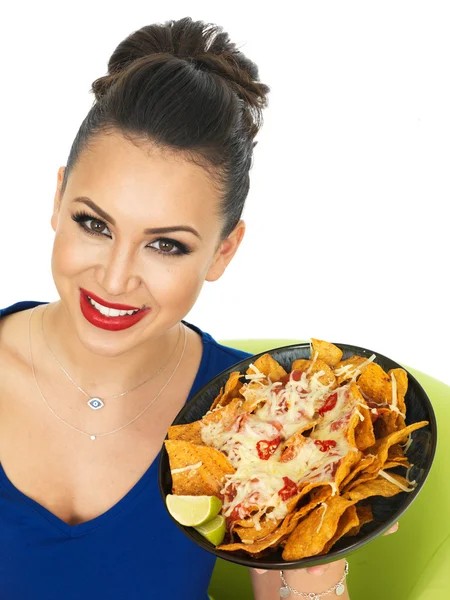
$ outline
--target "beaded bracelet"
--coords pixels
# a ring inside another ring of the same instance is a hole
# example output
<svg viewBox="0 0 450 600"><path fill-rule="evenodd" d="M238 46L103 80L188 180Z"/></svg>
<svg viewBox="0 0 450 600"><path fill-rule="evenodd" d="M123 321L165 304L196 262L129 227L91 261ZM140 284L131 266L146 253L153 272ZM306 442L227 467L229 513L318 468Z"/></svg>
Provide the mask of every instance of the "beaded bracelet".
<svg viewBox="0 0 450 600"><path fill-rule="evenodd" d="M342 595L345 590L344 582L348 573L348 563L345 559L345 566L344 573L340 581L326 591L319 593L309 592L311 593L300 592L293 588L289 586L285 579L283 571L280 571L280 575L283 585L284 586L280 587L279 594L281 598L288 598L292 592L294 595L298 595L304 598L311 600L320 600L324 596L333 592L338 596Z"/></svg>

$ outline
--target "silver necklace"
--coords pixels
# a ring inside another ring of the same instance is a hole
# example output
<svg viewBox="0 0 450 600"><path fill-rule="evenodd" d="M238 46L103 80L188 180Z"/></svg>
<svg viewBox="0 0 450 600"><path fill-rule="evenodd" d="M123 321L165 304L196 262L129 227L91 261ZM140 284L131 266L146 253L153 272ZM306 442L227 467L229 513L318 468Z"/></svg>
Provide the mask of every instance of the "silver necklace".
<svg viewBox="0 0 450 600"><path fill-rule="evenodd" d="M170 363L178 347L181 335L181 322L180 325L180 329L176 345L168 361L157 371L144 381L133 387L121 393L103 398L97 397L99 396L94 397L81 388L73 379L61 363L53 352L47 340L44 329L44 315L49 305L46 305L43 312L41 322L41 330L44 341L53 358L66 376L78 390L88 398L87 404L92 410L99 410L105 406L105 400L110 400L121 397L128 394L142 386L163 371Z"/></svg>
<svg viewBox="0 0 450 600"><path fill-rule="evenodd" d="M180 357L171 375L155 397L148 403L146 407L132 419L122 426L111 431L93 434L80 429L68 422L57 414L47 401L38 383L36 376L32 351L31 334L31 322L33 313L37 307L34 307L30 313L29 322L29 348L31 368L35 384L44 402L53 415L60 421L72 429L88 437L94 441L98 438L113 434L120 431L134 422L147 411L150 406L158 399L169 384L177 371L179 366L181 363L185 353L187 338L185 328L183 327L184 338L183 349Z"/></svg>

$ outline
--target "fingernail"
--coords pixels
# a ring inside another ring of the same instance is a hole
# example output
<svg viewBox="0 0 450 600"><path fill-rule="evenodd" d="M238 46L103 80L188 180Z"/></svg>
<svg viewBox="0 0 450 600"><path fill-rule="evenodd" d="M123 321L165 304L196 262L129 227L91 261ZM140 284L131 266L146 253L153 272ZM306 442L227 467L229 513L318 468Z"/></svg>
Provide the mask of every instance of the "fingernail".
<svg viewBox="0 0 450 600"><path fill-rule="evenodd" d="M317 566L315 566L313 567L307 568L307 571L309 574L319 576L323 574L325 570L325 566L321 565Z"/></svg>
<svg viewBox="0 0 450 600"><path fill-rule="evenodd" d="M255 569L255 571L259 574L265 574L263 573L267 572L267 570L259 569Z"/></svg>

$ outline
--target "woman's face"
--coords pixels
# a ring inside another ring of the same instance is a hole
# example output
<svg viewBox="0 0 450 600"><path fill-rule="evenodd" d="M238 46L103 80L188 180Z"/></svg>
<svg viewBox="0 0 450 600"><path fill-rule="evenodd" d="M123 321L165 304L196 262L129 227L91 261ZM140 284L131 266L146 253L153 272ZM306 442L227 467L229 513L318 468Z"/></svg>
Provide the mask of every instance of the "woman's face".
<svg viewBox="0 0 450 600"><path fill-rule="evenodd" d="M148 144L134 144L119 133L97 136L82 153L70 174L61 198L61 185L64 171L60 168L52 224L55 234L52 262L53 277L63 304L79 339L86 348L98 354L118 356L163 334L177 324L189 311L194 304L205 280L213 281L220 277L237 249L244 233L242 221L227 239L221 242L220 235L222 222L218 214L220 195L207 171L187 161L181 155L162 151Z"/></svg>

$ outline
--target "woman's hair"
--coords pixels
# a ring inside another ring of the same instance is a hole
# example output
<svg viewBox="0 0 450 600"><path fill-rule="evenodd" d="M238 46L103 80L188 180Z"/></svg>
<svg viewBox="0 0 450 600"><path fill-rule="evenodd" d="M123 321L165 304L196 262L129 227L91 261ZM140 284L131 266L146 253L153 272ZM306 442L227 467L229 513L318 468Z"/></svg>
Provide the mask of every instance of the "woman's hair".
<svg viewBox="0 0 450 600"><path fill-rule="evenodd" d="M108 63L108 74L93 82L92 89L95 95L95 102L81 125L72 146L68 159L63 184L64 189L70 172L83 150L96 134L118 131L136 143L148 141L161 149L181 152L189 160L205 168L213 178L222 196L220 212L223 221L222 238L227 237L239 221L249 189L249 175L256 135L262 124L262 110L267 104L268 86L258 81L258 67L240 51L219 26L184 18L180 20L146 26L128 36L114 51Z"/></svg>

